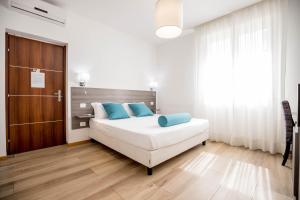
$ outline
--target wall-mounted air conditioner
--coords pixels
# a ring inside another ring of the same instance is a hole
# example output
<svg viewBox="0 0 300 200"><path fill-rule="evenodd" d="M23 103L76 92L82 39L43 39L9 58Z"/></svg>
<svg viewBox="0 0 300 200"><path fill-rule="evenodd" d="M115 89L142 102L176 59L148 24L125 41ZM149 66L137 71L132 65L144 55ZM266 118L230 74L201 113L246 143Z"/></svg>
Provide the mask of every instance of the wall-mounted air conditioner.
<svg viewBox="0 0 300 200"><path fill-rule="evenodd" d="M55 23L65 25L66 21L66 13L60 8L40 0L9 0L9 7L15 10L27 13L47 20Z"/></svg>

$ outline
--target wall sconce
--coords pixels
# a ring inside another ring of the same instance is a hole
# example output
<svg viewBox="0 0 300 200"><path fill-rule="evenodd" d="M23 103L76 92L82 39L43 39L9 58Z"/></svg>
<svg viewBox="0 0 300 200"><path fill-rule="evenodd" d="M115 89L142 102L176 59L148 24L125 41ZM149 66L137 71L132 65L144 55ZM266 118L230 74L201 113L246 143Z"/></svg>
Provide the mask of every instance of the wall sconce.
<svg viewBox="0 0 300 200"><path fill-rule="evenodd" d="M153 91L158 87L158 83L153 81L151 82L150 82L149 86L151 91Z"/></svg>
<svg viewBox="0 0 300 200"><path fill-rule="evenodd" d="M90 75L87 73L79 73L78 76L78 80L79 84L81 87L85 87L90 78Z"/></svg>

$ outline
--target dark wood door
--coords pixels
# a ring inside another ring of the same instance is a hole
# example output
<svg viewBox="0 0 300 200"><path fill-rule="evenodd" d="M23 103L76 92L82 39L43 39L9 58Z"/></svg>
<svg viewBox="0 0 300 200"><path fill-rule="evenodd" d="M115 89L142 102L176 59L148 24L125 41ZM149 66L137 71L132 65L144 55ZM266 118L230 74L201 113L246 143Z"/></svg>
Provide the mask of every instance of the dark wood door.
<svg viewBox="0 0 300 200"><path fill-rule="evenodd" d="M59 145L65 143L65 55L66 51L65 47L24 38L7 34L7 65L6 69L7 117L7 138L8 154L13 154L33 150ZM44 83L44 86L38 86L32 85L33 72L39 72L40 75L44 74L45 79L37 82Z"/></svg>

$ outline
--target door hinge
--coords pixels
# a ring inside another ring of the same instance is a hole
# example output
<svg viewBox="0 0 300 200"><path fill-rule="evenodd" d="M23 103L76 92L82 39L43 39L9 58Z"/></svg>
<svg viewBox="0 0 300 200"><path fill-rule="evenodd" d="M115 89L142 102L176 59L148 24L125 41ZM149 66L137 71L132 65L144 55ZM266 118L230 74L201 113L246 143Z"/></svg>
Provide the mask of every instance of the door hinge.
<svg viewBox="0 0 300 200"><path fill-rule="evenodd" d="M9 98L10 97L9 93L7 97Z"/></svg>
<svg viewBox="0 0 300 200"><path fill-rule="evenodd" d="M10 139L9 138L7 142L10 143Z"/></svg>
<svg viewBox="0 0 300 200"><path fill-rule="evenodd" d="M10 50L8 47L7 51L9 52Z"/></svg>

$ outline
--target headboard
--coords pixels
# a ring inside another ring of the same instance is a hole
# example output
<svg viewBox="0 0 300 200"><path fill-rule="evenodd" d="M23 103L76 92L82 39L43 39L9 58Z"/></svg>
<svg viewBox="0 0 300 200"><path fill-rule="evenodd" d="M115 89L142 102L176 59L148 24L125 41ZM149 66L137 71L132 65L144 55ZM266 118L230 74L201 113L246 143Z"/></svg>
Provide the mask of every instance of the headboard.
<svg viewBox="0 0 300 200"><path fill-rule="evenodd" d="M156 108L156 92L154 91L129 90L115 89L91 88L76 87L71 87L71 106L72 126L72 130L76 129L85 128L89 127L89 118L81 118L77 117L87 114L94 114L93 109L91 105L92 102L112 102L123 103L128 102L126 103L137 102L144 102L155 114ZM85 125L83 125L85 121Z"/></svg>

